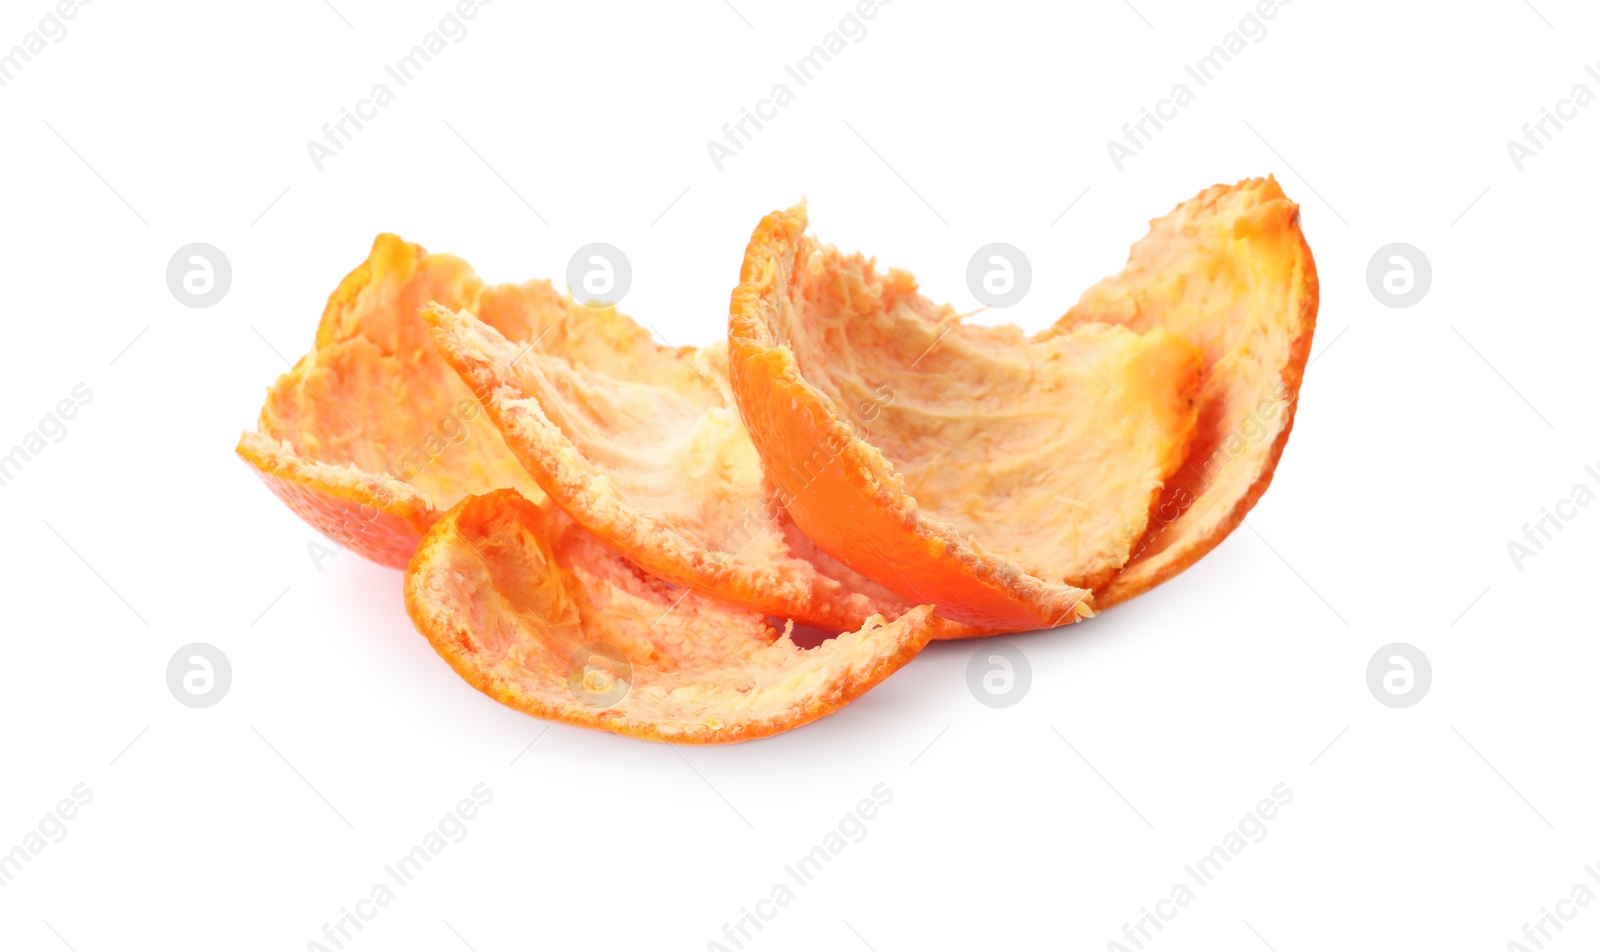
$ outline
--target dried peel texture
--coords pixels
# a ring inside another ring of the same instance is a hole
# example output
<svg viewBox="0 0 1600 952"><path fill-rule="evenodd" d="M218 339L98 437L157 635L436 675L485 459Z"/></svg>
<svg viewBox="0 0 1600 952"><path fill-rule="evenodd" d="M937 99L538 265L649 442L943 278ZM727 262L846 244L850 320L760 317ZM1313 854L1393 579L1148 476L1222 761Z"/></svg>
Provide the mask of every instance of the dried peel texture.
<svg viewBox="0 0 1600 952"><path fill-rule="evenodd" d="M1100 608L1126 600L1176 575L1212 549L1238 525L1266 489L1289 436L1314 329L1319 297L1315 264L1299 224L1298 208L1271 177L1212 187L1152 223L1149 234L1133 246L1126 269L1091 288L1057 324L1053 333L1070 338L1088 326L1119 325L1140 333L1168 330L1195 344L1204 355L1205 371L1198 394L1199 420L1187 457L1169 481L1131 560L1096 599Z"/></svg>
<svg viewBox="0 0 1600 952"><path fill-rule="evenodd" d="M1140 539L1164 481L1182 461L1195 424L1200 353L1174 332L1101 324L1029 340L1018 328L966 326L952 309L926 300L905 271L878 272L869 258L841 253L804 235L807 215L802 206L764 218L752 237L730 308L730 372L734 395L770 478L794 499L788 509L804 534L844 563L912 601L935 604L944 618L1003 631L1056 626L1091 614L1090 591L1114 577Z"/></svg>
<svg viewBox="0 0 1600 952"><path fill-rule="evenodd" d="M635 359L624 365L575 358L567 351L522 353L518 345L468 311L436 306L425 311L438 351L479 396L505 441L546 494L577 521L658 577L761 613L835 631L856 629L872 615L897 616L914 604L850 570L816 548L788 519L783 501L764 476L759 456L728 396L726 349L719 344L693 353L651 345L629 351ZM613 312L618 327L624 323L647 344L649 333Z"/></svg>
<svg viewBox="0 0 1600 952"><path fill-rule="evenodd" d="M607 339L545 282L487 287L459 257L437 254L388 234L377 237L367 260L346 277L328 301L313 348L270 388L255 431L243 434L237 449L274 493L307 522L336 541L383 565L404 568L421 536L441 511L468 494L515 486L536 499L541 494L484 416L473 394L436 354L418 310L433 301L476 309L506 334L522 341L541 337L543 346L574 346L589 356L606 356Z"/></svg>
<svg viewBox="0 0 1600 952"><path fill-rule="evenodd" d="M762 615L675 587L645 572L546 501L542 506L506 490L467 498L438 520L418 547L405 579L406 606L419 631L465 680L497 701L534 716L645 739L675 743L717 744L769 736L811 722L842 707L906 663L925 645L935 625L928 606L915 608L890 623L875 617L860 629L803 650Z"/></svg>

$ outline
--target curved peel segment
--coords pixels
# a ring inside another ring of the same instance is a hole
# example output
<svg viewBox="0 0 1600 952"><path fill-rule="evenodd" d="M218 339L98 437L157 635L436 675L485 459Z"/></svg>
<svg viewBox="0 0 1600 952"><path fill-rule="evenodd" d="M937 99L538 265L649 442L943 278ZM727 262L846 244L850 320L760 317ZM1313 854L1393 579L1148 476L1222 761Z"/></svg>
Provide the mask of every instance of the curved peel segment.
<svg viewBox="0 0 1600 952"><path fill-rule="evenodd" d="M730 307L729 354L733 393L770 478L794 498L789 510L804 533L841 561L910 600L934 604L945 618L1004 631L1050 627L1091 615L1090 590L1110 579L1128 559L1167 476L1180 464L1195 424L1194 394L1201 368L1199 352L1174 333L1101 324L1030 341L1018 328L965 326L958 314L921 296L911 275L896 269L881 275L868 258L841 253L806 236L804 206L767 216L754 232Z"/></svg>
<svg viewBox="0 0 1600 952"><path fill-rule="evenodd" d="M534 716L640 738L675 743L717 744L759 738L800 726L839 709L909 661L925 645L935 624L926 605L887 623L880 618L811 649L798 648L788 634L778 635L764 617L673 586L642 571L547 502L542 506L506 490L467 498L437 521L419 546L405 577L406 604L418 629L465 680L497 701Z"/></svg>
<svg viewBox="0 0 1600 952"><path fill-rule="evenodd" d="M479 395L506 442L541 488L569 515L631 559L663 579L755 611L834 631L855 629L874 614L899 615L911 604L819 552L788 520L783 499L764 478L760 460L737 413L727 405L726 354L717 346L697 352L654 345L645 331L614 311L603 311L607 322L634 329L636 342L628 361L607 365L537 348L527 353L472 313L441 306L424 311L440 354Z"/></svg>
<svg viewBox="0 0 1600 952"><path fill-rule="evenodd" d="M476 307L510 335L527 340L548 329L539 319L561 298L544 282L486 287L461 258L430 253L393 235L379 235L367 260L350 273L329 298L312 350L270 388L255 432L244 433L236 449L277 496L314 528L375 562L403 569L422 534L442 510L469 493L514 486L535 497L540 494L481 411L473 394L435 354L417 310L433 300Z"/></svg>
<svg viewBox="0 0 1600 952"><path fill-rule="evenodd" d="M1196 344L1204 355L1205 373L1197 398L1200 411L1196 434L1183 465L1172 475L1132 560L1098 597L1102 608L1142 593L1189 567L1235 529L1266 489L1289 436L1315 326L1319 295L1315 264L1299 224L1298 208L1271 177L1211 187L1151 224L1150 233L1133 246L1126 269L1090 288L1051 332L1069 336L1085 325L1112 323L1141 332L1166 329Z"/></svg>

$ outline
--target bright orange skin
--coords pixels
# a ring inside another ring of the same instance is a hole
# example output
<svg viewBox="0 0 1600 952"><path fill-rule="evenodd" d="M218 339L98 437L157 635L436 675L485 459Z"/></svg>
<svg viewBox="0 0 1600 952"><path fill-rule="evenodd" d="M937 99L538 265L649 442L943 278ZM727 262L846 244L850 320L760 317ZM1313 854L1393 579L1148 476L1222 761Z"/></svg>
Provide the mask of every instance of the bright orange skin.
<svg viewBox="0 0 1600 952"><path fill-rule="evenodd" d="M767 215L752 235L737 287L730 301L729 348L731 382L740 410L771 480L787 490L789 513L806 534L837 559L907 598L935 605L942 616L971 626L1006 631L1054 627L1092 614L1088 592L1065 585L1053 585L1022 573L1010 561L969 551L952 552L946 540L921 528L915 515L906 511L903 495L887 484L887 475L824 394L806 382L789 348L767 344L763 309L788 290L779 270L803 254L804 212L796 210ZM885 297L916 294L909 274L893 271L882 279Z"/></svg>
<svg viewBox="0 0 1600 952"><path fill-rule="evenodd" d="M256 447L241 443L238 452L252 465L252 469L272 493L305 522L342 546L380 565L404 569L423 534L434 519L431 508L393 506L387 511L377 508L367 494L350 491L336 483L292 479L277 475L273 471L279 464L258 454Z"/></svg>
<svg viewBox="0 0 1600 952"><path fill-rule="evenodd" d="M808 470L816 446L831 450L850 438L821 404L816 393L788 377L789 366L780 352L735 349L733 353L740 366L734 380L765 375L772 385L741 390L740 408L770 470L785 468L811 477L806 492L791 499L788 510L802 526L833 526L825 544L837 558L873 577L896 580L920 602L942 607L953 602L982 608L968 610L961 620L1003 632L1039 628L1077 620L1071 601L1057 611L1058 602L1020 602L1003 580L984 577L976 572L943 572L934 566L945 556L945 545L938 538L910 531L914 528L886 507L869 504L879 488L870 470L846 460L852 451L847 443L833 464ZM813 537L822 533L808 527Z"/></svg>

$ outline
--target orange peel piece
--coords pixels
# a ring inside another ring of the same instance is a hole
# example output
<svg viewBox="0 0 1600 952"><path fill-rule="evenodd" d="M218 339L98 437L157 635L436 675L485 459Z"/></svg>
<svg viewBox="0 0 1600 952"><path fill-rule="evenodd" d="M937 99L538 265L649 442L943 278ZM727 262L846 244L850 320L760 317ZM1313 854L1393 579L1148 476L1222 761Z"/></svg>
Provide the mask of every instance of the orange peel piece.
<svg viewBox="0 0 1600 952"><path fill-rule="evenodd" d="M1125 601L1180 573L1220 543L1244 518L1269 485L1291 431L1319 308L1319 285L1312 254L1299 225L1299 206L1287 198L1276 180L1270 177L1211 187L1151 224L1149 234L1134 245L1124 270L1092 287L1057 324L1053 333L1069 334L1086 325L1113 323L1141 332L1165 328L1196 344L1204 355L1206 370L1197 398L1200 412L1196 433L1185 462L1169 481L1135 555L1096 600L1100 608Z"/></svg>
<svg viewBox="0 0 1600 952"><path fill-rule="evenodd" d="M692 353L668 348L640 349L641 359L631 366L610 366L537 351L519 357L520 347L470 312L437 305L424 311L439 352L479 396L507 444L546 493L574 519L659 578L762 613L834 631L853 630L873 615L897 616L914 605L820 552L787 518L784 501L765 480L756 448L727 397L726 350L716 345ZM649 333L616 314L644 339Z"/></svg>
<svg viewBox="0 0 1600 952"><path fill-rule="evenodd" d="M730 372L734 394L770 477L794 498L788 510L803 532L834 557L910 600L935 603L941 616L1002 631L1053 627L1092 614L1090 590L1107 582L1126 562L1166 478L1183 460L1197 415L1191 399L1202 368L1198 350L1160 327L1139 333L1116 325L1093 325L1029 340L1017 327L970 327L948 306L929 302L906 271L877 272L872 260L823 246L807 235L804 205L765 217L751 239L730 308Z"/></svg>
<svg viewBox="0 0 1600 952"><path fill-rule="evenodd" d="M327 302L312 350L270 388L255 432L244 433L236 449L276 495L304 520L339 543L380 564L404 568L422 535L442 511L468 494L513 486L535 498L541 495L482 412L475 396L436 354L417 310L433 301L474 307L490 322L518 340L545 339L547 347L567 347L593 361L611 359L620 344L582 309L570 305L544 281L486 287L466 262L384 234L377 237L367 260L346 276Z"/></svg>
<svg viewBox="0 0 1600 952"><path fill-rule="evenodd" d="M463 679L495 700L534 716L656 741L699 744L729 743L774 735L834 712L907 663L926 643L934 626L929 606L920 606L889 622L875 616L861 628L808 649L799 648L787 631L779 635L765 617L674 586L642 571L548 502L535 504L510 489L465 499L436 522L417 549L405 578L406 607L418 629Z"/></svg>

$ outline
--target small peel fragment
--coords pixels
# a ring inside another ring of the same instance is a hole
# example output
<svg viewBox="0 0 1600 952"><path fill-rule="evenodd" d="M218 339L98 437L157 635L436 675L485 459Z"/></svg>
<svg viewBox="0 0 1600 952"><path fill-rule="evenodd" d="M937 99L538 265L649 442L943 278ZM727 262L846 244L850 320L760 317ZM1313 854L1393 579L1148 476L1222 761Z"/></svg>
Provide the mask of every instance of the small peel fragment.
<svg viewBox="0 0 1600 952"><path fill-rule="evenodd" d="M766 479L750 436L727 400L726 350L719 344L693 352L642 344L629 365L606 366L538 350L518 360L519 346L468 311L436 305L423 311L439 352L481 400L508 445L545 493L572 517L628 557L661 578L764 614L832 630L853 630L874 615L897 616L914 604L837 562L803 536L788 517L785 502ZM635 328L646 342L650 334L612 311L612 320Z"/></svg>
<svg viewBox="0 0 1600 952"><path fill-rule="evenodd" d="M875 616L862 627L809 649L798 648L787 632L779 635L763 616L669 584L641 570L548 502L533 503L511 489L464 499L435 523L416 550L405 578L406 607L417 628L466 682L497 701L533 716L649 740L691 744L720 744L765 737L806 724L839 709L908 662L927 642L937 624L929 606L915 607L891 622Z"/></svg>
<svg viewBox="0 0 1600 952"><path fill-rule="evenodd" d="M803 532L840 561L912 601L933 603L944 618L1002 631L1055 627L1092 614L1091 590L1108 582L1129 558L1166 479L1182 460L1195 423L1201 355L1190 343L1163 329L1139 332L1103 323L1029 340L1018 328L966 326L952 309L924 299L906 271L877 272L871 259L842 253L805 235L804 205L765 217L752 236L730 308L729 355L733 392L770 478L793 497L789 510Z"/></svg>
<svg viewBox="0 0 1600 952"><path fill-rule="evenodd" d="M1152 223L1148 235L1133 246L1125 270L1091 287L1049 333L1070 335L1083 326L1113 323L1141 332L1165 328L1193 342L1204 353L1205 374L1198 394L1199 422L1185 461L1171 477L1129 564L1097 596L1098 608L1121 603L1177 575L1219 544L1244 518L1269 485L1291 431L1316 321L1320 293L1315 263L1299 224L1299 206L1287 198L1276 180L1270 177L1211 187Z"/></svg>

